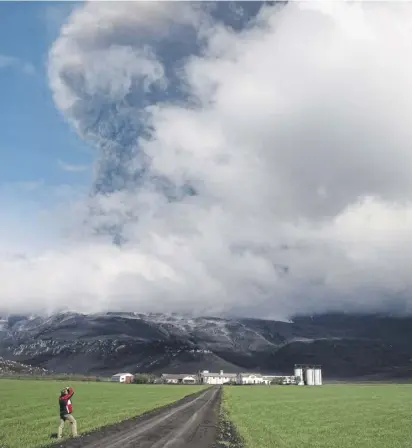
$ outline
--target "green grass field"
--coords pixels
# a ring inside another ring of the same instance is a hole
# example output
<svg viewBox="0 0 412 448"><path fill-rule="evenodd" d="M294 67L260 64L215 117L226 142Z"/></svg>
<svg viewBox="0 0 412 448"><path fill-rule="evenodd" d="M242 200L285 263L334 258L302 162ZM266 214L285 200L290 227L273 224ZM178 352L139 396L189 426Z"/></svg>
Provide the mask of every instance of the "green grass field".
<svg viewBox="0 0 412 448"><path fill-rule="evenodd" d="M0 410L0 447L15 448L29 448L52 443L51 434L56 433L59 423L58 395L60 391L66 384L59 381L37 381L0 379L0 386L1 405ZM114 383L70 382L75 391L73 399L74 410L73 414L77 420L79 434L105 425L121 421L129 417L135 416L155 408L175 401L189 394L201 389L201 386L131 385ZM70 427L66 424L65 435L69 434Z"/></svg>
<svg viewBox="0 0 412 448"><path fill-rule="evenodd" d="M327 385L320 387L273 386L269 387L259 386L225 387L223 403L224 409L246 443L246 448L403 448L412 447L412 385Z"/></svg>

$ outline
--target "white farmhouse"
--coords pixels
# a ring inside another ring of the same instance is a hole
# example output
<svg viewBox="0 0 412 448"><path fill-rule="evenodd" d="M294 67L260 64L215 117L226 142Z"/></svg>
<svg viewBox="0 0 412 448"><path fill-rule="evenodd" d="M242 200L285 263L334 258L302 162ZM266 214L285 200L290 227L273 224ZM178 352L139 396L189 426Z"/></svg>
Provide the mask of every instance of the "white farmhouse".
<svg viewBox="0 0 412 448"><path fill-rule="evenodd" d="M279 375L265 375L261 378L263 378L263 383L267 385L270 385L273 381L278 380L283 377Z"/></svg>
<svg viewBox="0 0 412 448"><path fill-rule="evenodd" d="M197 380L196 375L184 374L162 374L161 376L161 380L163 383L170 384L196 384Z"/></svg>
<svg viewBox="0 0 412 448"><path fill-rule="evenodd" d="M256 385L263 384L268 385L277 380L281 380L282 384L293 384L295 377L291 376L275 375L262 375L258 373L239 373L236 380L237 384L246 385Z"/></svg>
<svg viewBox="0 0 412 448"><path fill-rule="evenodd" d="M264 383L264 379L262 375L257 373L238 373L237 376L236 380L237 384L243 384L241 385L250 384L262 384Z"/></svg>
<svg viewBox="0 0 412 448"><path fill-rule="evenodd" d="M282 384L297 384L296 377L294 376L285 376L284 375Z"/></svg>
<svg viewBox="0 0 412 448"><path fill-rule="evenodd" d="M111 377L111 381L115 382L126 383L132 383L134 378L134 375L129 373L117 373Z"/></svg>
<svg viewBox="0 0 412 448"><path fill-rule="evenodd" d="M263 376L264 383L266 384L270 384L274 381L279 381L281 385L282 383L283 385L290 384L296 384L296 380L295 376L275 375L266 375L268 376Z"/></svg>
<svg viewBox="0 0 412 448"><path fill-rule="evenodd" d="M218 385L227 384L231 382L236 382L237 374L233 373L224 373L222 369L219 373L211 373L205 370L199 374L199 382L203 384Z"/></svg>

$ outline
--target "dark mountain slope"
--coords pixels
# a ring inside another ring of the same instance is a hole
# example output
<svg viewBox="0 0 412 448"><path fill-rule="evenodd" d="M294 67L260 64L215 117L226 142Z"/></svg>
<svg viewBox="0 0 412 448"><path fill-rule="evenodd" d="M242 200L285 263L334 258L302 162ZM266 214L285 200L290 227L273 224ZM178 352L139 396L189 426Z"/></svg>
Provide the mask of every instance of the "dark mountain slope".
<svg viewBox="0 0 412 448"><path fill-rule="evenodd" d="M412 319L378 315L356 315L334 314L315 316L299 316L288 322L253 319L225 319L210 317L193 318L188 316L153 314L113 313L85 315L73 313L61 313L47 317L10 316L0 321L0 356L60 372L110 374L120 370L147 372L189 372L203 369L232 371L247 370L291 373L295 363L322 363L325 377L344 378L370 376L377 378L381 375L385 377L407 377L412 371Z"/></svg>

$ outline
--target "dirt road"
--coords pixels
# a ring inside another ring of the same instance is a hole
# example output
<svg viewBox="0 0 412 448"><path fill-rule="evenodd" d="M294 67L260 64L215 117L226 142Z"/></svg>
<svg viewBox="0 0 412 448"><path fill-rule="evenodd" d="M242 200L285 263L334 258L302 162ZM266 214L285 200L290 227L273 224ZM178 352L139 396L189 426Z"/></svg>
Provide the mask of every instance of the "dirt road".
<svg viewBox="0 0 412 448"><path fill-rule="evenodd" d="M58 447L71 448L188 448L213 448L216 440L219 400L221 392L219 388L212 388L197 394L186 397L171 405L132 419L102 429L81 437L57 444Z"/></svg>

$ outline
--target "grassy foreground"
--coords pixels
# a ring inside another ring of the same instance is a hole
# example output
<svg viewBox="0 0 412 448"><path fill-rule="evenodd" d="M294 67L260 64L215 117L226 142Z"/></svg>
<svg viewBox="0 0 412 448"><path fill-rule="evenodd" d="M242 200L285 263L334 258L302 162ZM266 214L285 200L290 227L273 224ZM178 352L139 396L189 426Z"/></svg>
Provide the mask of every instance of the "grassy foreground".
<svg viewBox="0 0 412 448"><path fill-rule="evenodd" d="M412 385L333 385L318 387L277 386L265 387L257 386L225 387L224 391L223 406L229 418L235 425L246 443L246 448L403 448L412 447Z"/></svg>
<svg viewBox="0 0 412 448"><path fill-rule="evenodd" d="M20 447L29 448L52 443L51 434L56 433L59 423L58 395L60 391L66 384L59 381L37 381L0 379L0 395L1 399L0 414L0 447L15 448ZM79 434L102 426L120 421L143 413L147 411L173 402L202 388L200 386L132 385L114 383L70 382L76 393L73 398L74 414L77 421ZM67 423L64 435L68 435L70 430Z"/></svg>

